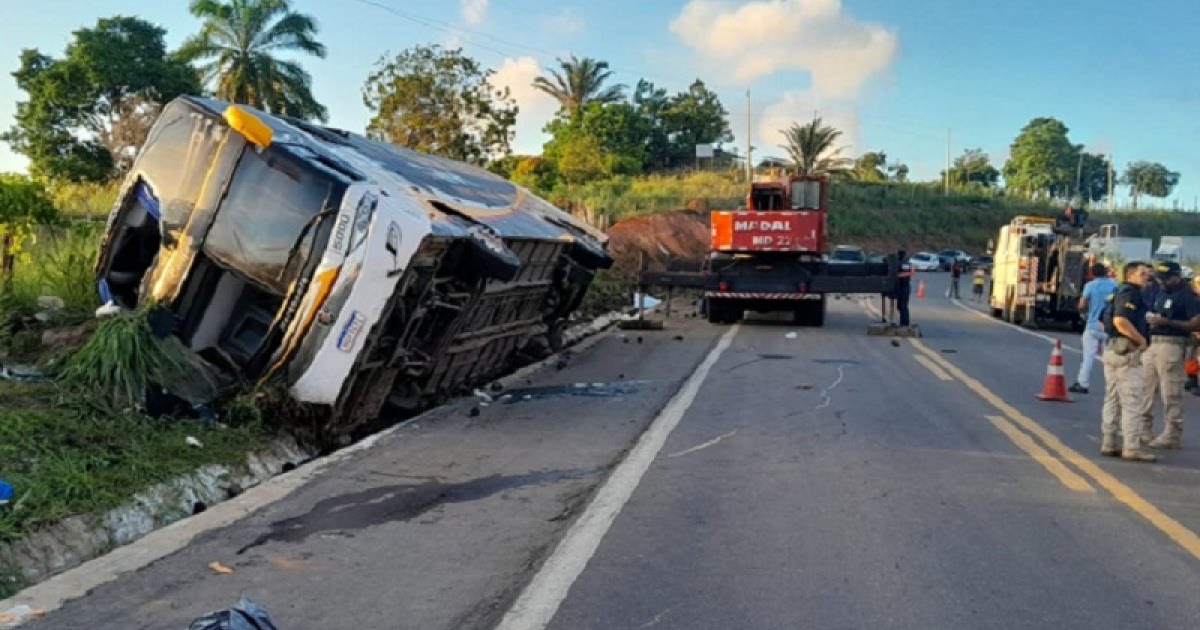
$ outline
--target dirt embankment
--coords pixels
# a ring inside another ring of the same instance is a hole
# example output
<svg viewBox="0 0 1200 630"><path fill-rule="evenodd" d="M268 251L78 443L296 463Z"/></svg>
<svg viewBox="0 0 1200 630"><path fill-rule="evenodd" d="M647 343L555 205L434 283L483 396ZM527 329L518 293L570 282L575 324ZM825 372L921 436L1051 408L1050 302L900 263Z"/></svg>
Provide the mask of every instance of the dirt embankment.
<svg viewBox="0 0 1200 630"><path fill-rule="evenodd" d="M608 230L610 252L614 255L616 269L631 274L637 271L639 257L643 257L647 268L653 270L665 270L669 262L671 268L696 267L707 253L710 241L709 215L706 210L676 210L620 220Z"/></svg>

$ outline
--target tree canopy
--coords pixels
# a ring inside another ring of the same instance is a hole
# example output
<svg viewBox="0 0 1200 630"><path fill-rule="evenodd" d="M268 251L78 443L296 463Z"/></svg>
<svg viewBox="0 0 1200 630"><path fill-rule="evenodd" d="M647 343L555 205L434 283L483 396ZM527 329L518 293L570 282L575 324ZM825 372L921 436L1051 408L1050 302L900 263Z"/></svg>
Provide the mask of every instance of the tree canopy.
<svg viewBox="0 0 1200 630"><path fill-rule="evenodd" d="M1128 165L1122 177L1122 183L1130 186L1133 205L1136 210L1139 196L1143 194L1159 198L1167 197L1178 183L1180 178L1180 173L1171 171L1160 163L1144 161L1138 161Z"/></svg>
<svg viewBox="0 0 1200 630"><path fill-rule="evenodd" d="M1069 130L1066 125L1056 119L1043 117L1034 119L1023 128L1010 147L1010 158L1003 169L1006 185L1009 189L1025 194L1031 197L1040 196L1059 198L1067 196L1074 186L1079 153L1083 148L1071 143L1067 136Z"/></svg>
<svg viewBox="0 0 1200 630"><path fill-rule="evenodd" d="M180 59L190 62L202 62L199 69L206 84L215 85L215 95L224 100L245 104L277 114L323 121L327 119L327 109L315 100L311 92L311 77L298 62L277 58L279 52L298 52L322 58L327 54L324 45L315 39L318 29L316 20L310 16L292 11L288 0L193 0L190 6L191 13L204 21L199 33L188 38L177 53Z"/></svg>
<svg viewBox="0 0 1200 630"><path fill-rule="evenodd" d="M373 114L367 128L368 136L413 149L479 164L509 153L518 109L507 88L499 90L488 83L493 71L481 69L479 63L458 49L445 49L435 45L410 47L392 58L382 57L363 86L363 102Z"/></svg>
<svg viewBox="0 0 1200 630"><path fill-rule="evenodd" d="M568 60L557 59L562 72L550 68L547 76L540 76L534 79L532 86L556 99L560 105L560 111L570 114L591 102L605 103L614 103L622 100L625 86L620 84L605 86L604 83L611 77L612 73L607 62L587 57L580 59L572 55Z"/></svg>
<svg viewBox="0 0 1200 630"><path fill-rule="evenodd" d="M651 170L689 165L695 162L695 146L703 144L719 144L732 141L733 136L728 123L728 114L716 93L707 88L703 81L696 79L686 90L670 96L663 90L644 80L638 82L631 101L649 126L645 147L645 161L647 169Z"/></svg>
<svg viewBox="0 0 1200 630"><path fill-rule="evenodd" d="M950 183L963 185L975 183L985 187L992 187L997 185L1001 173L990 163L990 156L979 148L966 150L954 160L949 175Z"/></svg>
<svg viewBox="0 0 1200 630"><path fill-rule="evenodd" d="M799 175L820 174L840 176L850 173L852 165L851 160L840 156L842 148L835 145L843 133L832 126L825 125L820 117L815 117L812 121L804 125L794 123L787 129L783 131L787 144L782 146L788 153L793 166Z"/></svg>
<svg viewBox="0 0 1200 630"><path fill-rule="evenodd" d="M55 59L33 48L21 52L19 69L13 73L19 88L28 94L28 100L17 103L16 125L1 137L17 152L29 157L31 174L73 181L102 181L127 170L163 104L181 94L198 92L199 86L195 72L188 65L168 57L162 28L138 18L118 16L100 19L94 27L75 31L62 59Z"/></svg>
<svg viewBox="0 0 1200 630"><path fill-rule="evenodd" d="M884 182L888 181L886 152L866 152L855 161L851 175L856 181L871 182Z"/></svg>

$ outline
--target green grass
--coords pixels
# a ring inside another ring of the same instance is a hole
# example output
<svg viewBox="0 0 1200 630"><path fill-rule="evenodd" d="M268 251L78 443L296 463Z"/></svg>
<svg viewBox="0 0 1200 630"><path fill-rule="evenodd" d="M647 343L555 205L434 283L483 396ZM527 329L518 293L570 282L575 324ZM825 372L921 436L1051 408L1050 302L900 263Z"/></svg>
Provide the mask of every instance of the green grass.
<svg viewBox="0 0 1200 630"><path fill-rule="evenodd" d="M0 380L0 476L15 486L15 501L0 511L0 542L15 541L33 531L70 516L102 513L126 503L137 493L210 464L235 465L245 461L246 453L269 443L270 434L256 423L222 429L199 421L156 420L131 412L115 411L54 384L22 384ZM202 441L203 448L189 447L184 440L190 435ZM0 598L16 586L0 581Z"/></svg>
<svg viewBox="0 0 1200 630"><path fill-rule="evenodd" d="M70 219L86 219L96 221L105 219L109 214L116 200L121 182L117 180L109 183L79 183L63 182L52 185L49 192L55 207L62 217Z"/></svg>
<svg viewBox="0 0 1200 630"><path fill-rule="evenodd" d="M216 396L216 387L202 363L174 335L161 340L154 336L144 315L137 313L113 317L103 321L84 346L67 359L59 378L63 384L91 392L98 400L117 408L130 408L140 405L150 387L159 385L194 402L204 402Z"/></svg>

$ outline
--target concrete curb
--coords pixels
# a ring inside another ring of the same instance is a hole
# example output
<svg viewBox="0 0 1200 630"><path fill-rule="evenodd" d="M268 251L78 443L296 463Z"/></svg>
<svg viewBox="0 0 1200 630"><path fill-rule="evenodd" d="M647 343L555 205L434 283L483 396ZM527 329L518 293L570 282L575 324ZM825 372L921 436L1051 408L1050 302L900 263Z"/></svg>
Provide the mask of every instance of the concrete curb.
<svg viewBox="0 0 1200 630"><path fill-rule="evenodd" d="M30 575L52 576L0 602L0 628L11 628L50 612L100 586L182 549L200 534L232 524L263 507L284 498L332 466L374 447L382 440L419 427L421 422L443 412L450 401L316 460L293 442L282 440L262 454L250 456L244 475L234 478L246 491L227 500L231 470L212 465L169 484L163 484L135 497L134 501L101 517L99 527L85 517L75 517L28 538L22 557L28 558ZM583 351L602 339L601 334L622 319L636 317L614 312L572 327L563 333L564 351ZM496 380L507 388L562 359L561 352ZM203 502L209 508L192 516L194 503ZM281 472L285 462L298 466L289 472ZM9 558L9 549L0 547L0 557Z"/></svg>

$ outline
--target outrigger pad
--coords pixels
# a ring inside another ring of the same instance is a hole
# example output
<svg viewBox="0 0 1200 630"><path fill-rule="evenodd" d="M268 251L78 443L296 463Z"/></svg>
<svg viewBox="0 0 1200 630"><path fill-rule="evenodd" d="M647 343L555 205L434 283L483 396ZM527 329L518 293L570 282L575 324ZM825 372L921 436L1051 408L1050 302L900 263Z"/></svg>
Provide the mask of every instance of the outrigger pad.
<svg viewBox="0 0 1200 630"><path fill-rule="evenodd" d="M922 337L919 326L915 325L904 326L888 323L874 323L869 325L868 330L868 336L909 337Z"/></svg>
<svg viewBox="0 0 1200 630"><path fill-rule="evenodd" d="M662 330L664 327L664 322L661 320L635 319L618 321L618 327L623 330Z"/></svg>

